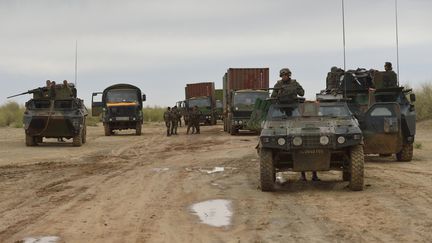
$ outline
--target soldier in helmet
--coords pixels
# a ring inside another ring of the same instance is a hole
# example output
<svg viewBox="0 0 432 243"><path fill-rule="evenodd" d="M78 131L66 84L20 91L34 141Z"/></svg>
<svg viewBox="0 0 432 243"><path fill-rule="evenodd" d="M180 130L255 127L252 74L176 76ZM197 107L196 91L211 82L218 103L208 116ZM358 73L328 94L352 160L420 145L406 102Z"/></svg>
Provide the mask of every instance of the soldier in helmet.
<svg viewBox="0 0 432 243"><path fill-rule="evenodd" d="M171 110L172 117L171 122L171 135L177 135L178 122L180 114L177 108L177 106L174 106Z"/></svg>
<svg viewBox="0 0 432 243"><path fill-rule="evenodd" d="M302 96L304 96L304 90L300 84L295 80L291 78L291 72L288 68L284 68L280 70L280 74L281 80L277 81L277 82L274 87L271 97L280 99L283 98L283 99L288 101L289 102L294 102L297 97L297 95Z"/></svg>
<svg viewBox="0 0 432 243"><path fill-rule="evenodd" d="M171 136L171 124L172 116L171 109L169 106L166 111L164 113L164 119L167 130L166 136Z"/></svg>
<svg viewBox="0 0 432 243"><path fill-rule="evenodd" d="M397 87L397 74L393 71L392 64L391 62L385 62L384 69L385 69L385 73L383 77L383 81L384 87L388 88L393 87Z"/></svg>

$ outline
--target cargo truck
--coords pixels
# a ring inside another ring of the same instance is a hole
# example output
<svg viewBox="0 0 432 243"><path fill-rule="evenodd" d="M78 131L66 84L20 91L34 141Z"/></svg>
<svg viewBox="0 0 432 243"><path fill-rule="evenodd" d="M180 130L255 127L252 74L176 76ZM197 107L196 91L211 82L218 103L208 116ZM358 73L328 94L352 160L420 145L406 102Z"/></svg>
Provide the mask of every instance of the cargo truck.
<svg viewBox="0 0 432 243"><path fill-rule="evenodd" d="M240 130L257 131L255 127L249 127L248 122L251 116L255 103L257 99L266 100L269 96L269 68L229 68L223 78L223 96L224 118L224 130L232 135L238 134Z"/></svg>
<svg viewBox="0 0 432 243"><path fill-rule="evenodd" d="M185 88L185 103L187 109L191 109L196 105L202 114L200 118L200 124L207 125L215 125L217 120L216 109L215 110L216 105L215 94L215 87L213 82L204 82L200 83L195 83L187 84Z"/></svg>
<svg viewBox="0 0 432 243"><path fill-rule="evenodd" d="M216 89L215 92L216 106L216 110L217 120L223 120L223 89Z"/></svg>

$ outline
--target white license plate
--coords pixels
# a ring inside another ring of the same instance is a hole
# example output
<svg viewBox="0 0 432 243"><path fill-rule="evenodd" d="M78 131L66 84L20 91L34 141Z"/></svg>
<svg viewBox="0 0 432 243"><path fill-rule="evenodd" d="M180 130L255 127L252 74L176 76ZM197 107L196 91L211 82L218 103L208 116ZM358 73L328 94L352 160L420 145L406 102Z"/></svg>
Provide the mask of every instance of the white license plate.
<svg viewBox="0 0 432 243"><path fill-rule="evenodd" d="M116 120L119 121L128 121L129 119L129 117L117 117Z"/></svg>

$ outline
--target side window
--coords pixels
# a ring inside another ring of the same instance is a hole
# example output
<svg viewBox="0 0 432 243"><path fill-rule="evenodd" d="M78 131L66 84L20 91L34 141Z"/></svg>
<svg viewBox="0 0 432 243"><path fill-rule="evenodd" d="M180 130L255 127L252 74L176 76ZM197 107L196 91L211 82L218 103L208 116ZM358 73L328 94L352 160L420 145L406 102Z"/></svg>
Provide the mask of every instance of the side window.
<svg viewBox="0 0 432 243"><path fill-rule="evenodd" d="M392 111L386 107L379 107L375 108L371 113L372 118L373 117L382 116L392 116Z"/></svg>

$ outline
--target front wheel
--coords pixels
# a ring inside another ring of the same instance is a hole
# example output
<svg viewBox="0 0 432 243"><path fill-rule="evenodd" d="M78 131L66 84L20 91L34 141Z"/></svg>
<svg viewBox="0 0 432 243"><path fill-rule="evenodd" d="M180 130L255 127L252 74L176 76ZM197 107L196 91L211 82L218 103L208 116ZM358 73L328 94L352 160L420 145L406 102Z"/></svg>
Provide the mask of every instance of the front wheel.
<svg viewBox="0 0 432 243"><path fill-rule="evenodd" d="M78 147L82 146L82 137L83 133L81 130L78 134L73 137L73 146Z"/></svg>
<svg viewBox="0 0 432 243"><path fill-rule="evenodd" d="M142 133L142 124L141 123L137 123L136 126L136 130L135 134L138 136L140 136Z"/></svg>
<svg viewBox="0 0 432 243"><path fill-rule="evenodd" d="M37 145L36 140L34 136L31 136L27 134L25 136L25 140L26 146L35 146Z"/></svg>
<svg viewBox="0 0 432 243"><path fill-rule="evenodd" d="M274 164L273 154L272 150L263 148L261 148L259 153L260 159L260 176L261 190L264 191L273 191L276 179L276 176Z"/></svg>
<svg viewBox="0 0 432 243"><path fill-rule="evenodd" d="M359 191L363 190L364 178L364 159L363 146L361 145L357 145L352 148L350 152L350 159L351 157L349 172L350 176L349 181L350 181L349 186L351 190L355 191Z"/></svg>
<svg viewBox="0 0 432 243"><path fill-rule="evenodd" d="M105 124L104 126L104 130L105 136L111 136L112 132L112 131L109 124Z"/></svg>
<svg viewBox="0 0 432 243"><path fill-rule="evenodd" d="M412 160L413 154L413 144L405 144L402 146L402 150L398 153L396 155L397 160L399 161L410 162Z"/></svg>

